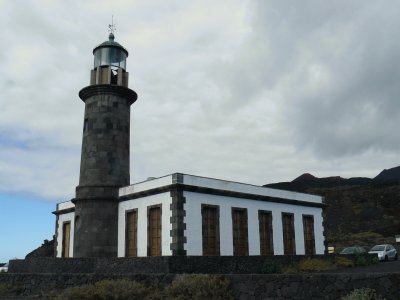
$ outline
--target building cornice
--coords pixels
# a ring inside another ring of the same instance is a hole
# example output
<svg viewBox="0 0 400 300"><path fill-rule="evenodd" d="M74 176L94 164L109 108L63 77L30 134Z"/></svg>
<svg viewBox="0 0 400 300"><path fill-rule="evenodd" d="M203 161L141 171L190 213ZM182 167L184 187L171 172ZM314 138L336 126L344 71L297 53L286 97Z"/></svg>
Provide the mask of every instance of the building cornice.
<svg viewBox="0 0 400 300"><path fill-rule="evenodd" d="M183 191L199 193L219 196L223 196L227 197L261 201L278 203L301 206L314 207L325 208L327 205L323 203L310 202L306 201L290 199L281 198L242 192L232 191L220 189L203 187L191 185L180 183L174 183L169 185L168 185L134 193L132 193L119 197L119 201L126 201L144 197L168 192L175 189L179 189Z"/></svg>
<svg viewBox="0 0 400 300"><path fill-rule="evenodd" d="M63 209L51 212L53 213L53 214L57 216L60 215L69 213L74 212L75 212L75 208L73 207L71 208Z"/></svg>
<svg viewBox="0 0 400 300"><path fill-rule="evenodd" d="M84 102L90 97L100 95L104 95L111 94L123 97L124 98L128 99L130 104L132 104L137 100L137 96L136 92L126 87L116 85L106 84L99 84L95 85L91 85L84 88L80 90L79 95L79 96Z"/></svg>

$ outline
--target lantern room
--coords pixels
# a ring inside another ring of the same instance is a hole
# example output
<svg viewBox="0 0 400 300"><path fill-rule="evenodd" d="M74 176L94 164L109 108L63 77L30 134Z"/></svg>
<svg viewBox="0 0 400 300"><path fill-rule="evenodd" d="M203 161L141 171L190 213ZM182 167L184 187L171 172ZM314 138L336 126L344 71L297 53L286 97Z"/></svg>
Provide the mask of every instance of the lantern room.
<svg viewBox="0 0 400 300"><path fill-rule="evenodd" d="M105 84L118 85L128 87L128 72L126 72L126 60L128 56L128 51L122 46L118 43L114 41L114 34L110 32L108 41L106 41L94 48L93 52L94 56L94 68L91 72L91 80L90 85Z"/></svg>

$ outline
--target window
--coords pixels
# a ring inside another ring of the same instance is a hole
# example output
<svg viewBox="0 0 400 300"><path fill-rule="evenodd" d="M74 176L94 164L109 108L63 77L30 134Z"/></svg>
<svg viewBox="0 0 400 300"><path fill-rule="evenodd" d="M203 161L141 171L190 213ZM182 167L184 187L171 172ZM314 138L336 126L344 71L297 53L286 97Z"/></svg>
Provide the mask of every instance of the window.
<svg viewBox="0 0 400 300"><path fill-rule="evenodd" d="M296 254L295 247L295 240L294 219L294 215L291 213L282 213L283 234L284 250L284 255L294 255Z"/></svg>
<svg viewBox="0 0 400 300"><path fill-rule="evenodd" d="M148 256L161 256L161 206L153 206L148 208Z"/></svg>
<svg viewBox="0 0 400 300"><path fill-rule="evenodd" d="M237 208L232 208L232 212L233 234L233 251L235 256L243 256L248 255L248 239L247 216L247 209Z"/></svg>
<svg viewBox="0 0 400 300"><path fill-rule="evenodd" d="M111 84L115 84L116 86L118 79L118 74L116 69L112 68L111 69L111 78L110 82Z"/></svg>
<svg viewBox="0 0 400 300"><path fill-rule="evenodd" d="M271 211L264 211L260 210L259 213L259 224L260 246L260 254L263 255L272 255L274 254L273 243L273 238L272 219L272 215Z"/></svg>
<svg viewBox="0 0 400 300"><path fill-rule="evenodd" d="M220 248L219 225L219 207L217 206L206 205L202 205L202 236L203 256L216 256L220 255Z"/></svg>
<svg viewBox="0 0 400 300"><path fill-rule="evenodd" d="M84 121L84 125L83 132L87 132L88 130L88 118L85 118Z"/></svg>
<svg viewBox="0 0 400 300"><path fill-rule="evenodd" d="M304 234L305 254L308 255L314 255L315 253L315 248L314 227L314 217L311 215L303 215L303 228Z"/></svg>
<svg viewBox="0 0 400 300"><path fill-rule="evenodd" d="M133 211L128 211L126 214L126 246L125 244L126 249L125 253L126 257L137 256L137 210L131 210Z"/></svg>
<svg viewBox="0 0 400 300"><path fill-rule="evenodd" d="M70 257L69 251L70 247L70 232L71 226L70 222L65 222L63 223L62 234L62 257Z"/></svg>

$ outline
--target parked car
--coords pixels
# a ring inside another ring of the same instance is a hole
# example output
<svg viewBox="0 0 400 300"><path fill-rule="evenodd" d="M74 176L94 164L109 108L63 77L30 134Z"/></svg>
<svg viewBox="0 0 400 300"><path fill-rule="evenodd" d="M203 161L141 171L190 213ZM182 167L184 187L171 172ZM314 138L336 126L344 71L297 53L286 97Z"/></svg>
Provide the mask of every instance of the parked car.
<svg viewBox="0 0 400 300"><path fill-rule="evenodd" d="M3 272L8 272L8 263L0 263L0 273Z"/></svg>
<svg viewBox="0 0 400 300"><path fill-rule="evenodd" d="M381 261L385 260L386 261L390 259L398 260L398 254L396 248L389 244L382 244L380 245L376 245L373 247L371 249L368 253L371 254L377 254L379 260Z"/></svg>
<svg viewBox="0 0 400 300"><path fill-rule="evenodd" d="M353 246L345 248L338 254L362 254L366 253L366 251L363 247L359 246Z"/></svg>

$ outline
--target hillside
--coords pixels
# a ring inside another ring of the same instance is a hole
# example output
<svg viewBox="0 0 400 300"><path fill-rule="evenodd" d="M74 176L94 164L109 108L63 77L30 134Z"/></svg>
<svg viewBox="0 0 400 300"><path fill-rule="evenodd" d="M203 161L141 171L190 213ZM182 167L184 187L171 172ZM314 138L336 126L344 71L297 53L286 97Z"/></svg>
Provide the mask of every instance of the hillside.
<svg viewBox="0 0 400 300"><path fill-rule="evenodd" d="M341 177L331 177L319 178L307 173L302 175L290 182L285 182L269 184L264 186L271 188L283 189L313 194L323 196L327 205L325 210L326 234L328 245L332 245L338 248L349 245L358 244L366 246L367 248L376 243L381 243L386 241L394 244L394 235L400 234L400 167L396 167L388 170L384 170L374 178L368 178L358 177L346 179Z"/></svg>

